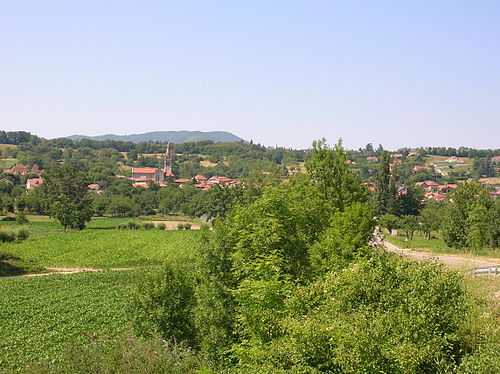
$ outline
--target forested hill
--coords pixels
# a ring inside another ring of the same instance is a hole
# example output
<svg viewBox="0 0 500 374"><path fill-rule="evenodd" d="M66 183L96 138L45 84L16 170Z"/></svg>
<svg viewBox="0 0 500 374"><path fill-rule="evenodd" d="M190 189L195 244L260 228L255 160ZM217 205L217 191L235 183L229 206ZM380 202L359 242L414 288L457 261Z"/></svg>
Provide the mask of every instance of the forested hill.
<svg viewBox="0 0 500 374"><path fill-rule="evenodd" d="M106 134L108 135L94 136L74 135L67 137L72 140L88 139L97 140L108 140L127 141L136 143L145 142L170 142L175 143L196 142L206 140L210 140L216 142L235 142L244 141L243 139L231 133L223 131L212 131L208 132L196 131L157 131L140 134L122 135Z"/></svg>

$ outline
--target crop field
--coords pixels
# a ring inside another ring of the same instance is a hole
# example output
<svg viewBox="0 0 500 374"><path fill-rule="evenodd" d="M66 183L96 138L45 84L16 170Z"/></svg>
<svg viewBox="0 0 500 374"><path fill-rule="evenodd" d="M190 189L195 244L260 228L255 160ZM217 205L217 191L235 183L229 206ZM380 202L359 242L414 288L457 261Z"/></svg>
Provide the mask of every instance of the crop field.
<svg viewBox="0 0 500 374"><path fill-rule="evenodd" d="M68 344L83 344L88 336L113 337L130 329L127 307L134 287L144 276L145 270L129 270L127 271L109 271L93 273L81 273L70 275L52 275L32 278L12 279L0 279L0 373L9 373L22 368L27 364L43 359L56 362Z"/></svg>
<svg viewBox="0 0 500 374"><path fill-rule="evenodd" d="M104 269L113 268L158 265L170 258L186 258L193 255L201 233L194 231L131 230L120 230L106 227L110 220L99 221L100 226L91 225L85 230L64 232L53 222L33 222L27 225L31 235L30 239L17 243L2 243L1 251L15 255L25 260L34 262L45 267L61 267L65 268L86 267Z"/></svg>
<svg viewBox="0 0 500 374"><path fill-rule="evenodd" d="M96 272L85 272L68 275L59 274L20 278L0 278L0 373L14 372L37 360L57 361L69 344L84 344L91 337L100 341L130 332L130 316L127 309L133 291L150 269L154 269L169 259L189 260L194 254L202 233L197 231L129 230L118 230L115 226L130 219L94 218L83 231L64 231L59 223L42 216L28 216L30 222L24 225L30 232L30 238L22 242L0 244L0 252L20 258L19 263L29 270L43 271L43 267L108 269L113 268L122 268L122 270L107 270ZM17 222L0 222L0 226L19 227Z"/></svg>
<svg viewBox="0 0 500 374"><path fill-rule="evenodd" d="M5 159L0 159L0 170L7 169L11 168L13 165L17 163L17 159L11 158L3 158Z"/></svg>

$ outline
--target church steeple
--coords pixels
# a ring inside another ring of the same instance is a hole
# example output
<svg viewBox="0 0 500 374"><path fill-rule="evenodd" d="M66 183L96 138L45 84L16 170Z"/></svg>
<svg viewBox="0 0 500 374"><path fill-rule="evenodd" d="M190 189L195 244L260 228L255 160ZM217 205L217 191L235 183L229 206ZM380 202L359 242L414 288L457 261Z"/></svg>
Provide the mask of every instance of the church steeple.
<svg viewBox="0 0 500 374"><path fill-rule="evenodd" d="M164 156L164 172L167 176L172 175L172 157L170 149L170 144L168 141L166 152Z"/></svg>

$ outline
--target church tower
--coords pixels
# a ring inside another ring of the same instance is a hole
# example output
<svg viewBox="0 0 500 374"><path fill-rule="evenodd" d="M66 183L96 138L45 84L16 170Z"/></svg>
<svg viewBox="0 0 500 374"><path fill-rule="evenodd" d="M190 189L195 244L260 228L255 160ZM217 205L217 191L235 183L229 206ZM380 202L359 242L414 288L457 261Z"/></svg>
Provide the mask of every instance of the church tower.
<svg viewBox="0 0 500 374"><path fill-rule="evenodd" d="M164 168L163 170L166 176L173 176L172 171L172 157L170 149L170 144L168 141L166 152L164 156Z"/></svg>

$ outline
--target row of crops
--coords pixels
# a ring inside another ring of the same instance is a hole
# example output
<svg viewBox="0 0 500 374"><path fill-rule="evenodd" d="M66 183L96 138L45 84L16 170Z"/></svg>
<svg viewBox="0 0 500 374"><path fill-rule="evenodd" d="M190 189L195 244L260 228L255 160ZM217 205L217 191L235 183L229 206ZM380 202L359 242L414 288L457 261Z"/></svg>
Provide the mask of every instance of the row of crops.
<svg viewBox="0 0 500 374"><path fill-rule="evenodd" d="M45 267L109 269L118 268L130 270L105 270L97 272L85 272L69 275L60 274L21 278L0 278L0 373L9 373L17 371L38 360L58 362L67 347L86 343L90 339L107 339L125 334L131 329L128 308L132 294L147 272L170 259L188 259L193 256L202 233L195 231L123 230L114 229L120 220L103 219L93 221L86 230L65 232L56 223L48 221L31 222L26 226L31 234L29 239L22 242L1 244L0 252L12 254L28 262Z"/></svg>
<svg viewBox="0 0 500 374"><path fill-rule="evenodd" d="M128 271L111 271L91 273L81 273L70 275L56 275L17 279L0 279L0 372L5 373L22 368L31 363L41 360L57 361L63 353L64 348L70 344L84 344L88 336L96 334L100 336L115 336L129 329L129 320L127 316L127 305L134 287L143 276L145 270L130 270Z"/></svg>

